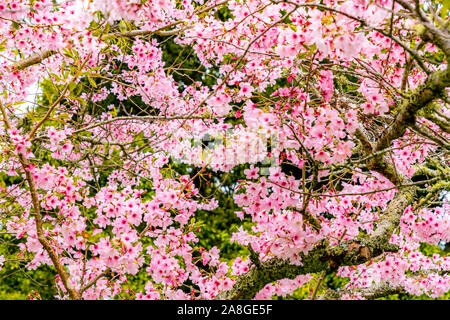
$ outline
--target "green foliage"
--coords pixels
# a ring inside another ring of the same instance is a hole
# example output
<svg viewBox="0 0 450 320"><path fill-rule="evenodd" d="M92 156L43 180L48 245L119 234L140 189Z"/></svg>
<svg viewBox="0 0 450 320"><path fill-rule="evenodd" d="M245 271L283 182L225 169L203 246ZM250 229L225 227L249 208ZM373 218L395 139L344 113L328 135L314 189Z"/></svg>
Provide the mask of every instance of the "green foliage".
<svg viewBox="0 0 450 320"><path fill-rule="evenodd" d="M0 234L0 255L3 255L6 260L0 271L0 300L22 300L27 299L32 296L41 298L47 300L53 299L56 294L55 282L54 281L56 273L50 266L41 266L34 270L30 270L25 267L30 258L26 257L21 257L17 245L21 240L15 240L10 234Z"/></svg>
<svg viewBox="0 0 450 320"><path fill-rule="evenodd" d="M212 211L200 210L196 212L195 218L199 240L198 247L209 249L215 245L220 250L222 259L230 264L232 260L238 256L245 256L249 254L248 249L230 241L231 236L242 224L246 230L252 225L248 216L242 222L234 213L239 210L233 199L237 180L242 177L245 166L241 166L228 173L219 173L207 170L198 176L193 182L205 199L213 197L219 202L219 206ZM0 299L27 299L30 295L44 299L53 299L56 293L54 281L56 273L48 266L30 270L24 268L29 258L22 261L18 259L20 253L17 245L21 240L13 239L9 234L0 234L0 255L4 255L7 260L0 272ZM192 48L179 45L170 37L157 36L156 38L161 45L166 71L182 86L195 85L196 81L201 81L203 85L212 86L216 83L217 68L205 68L193 52ZM131 114L152 114L153 110L138 97L134 97L125 101L118 101L113 94L97 104L80 99L81 93L91 94L103 87L109 89L112 83L103 80L100 74L82 77L78 84L70 87L70 98L78 101L81 105L80 111L72 121L77 122L86 114L95 115L106 111L109 105L114 105L112 112L116 116ZM348 279L337 277L335 273L328 273L320 280L321 274L313 274L313 280L286 297L279 297L275 299L309 299L317 287L317 295L323 294L326 288L334 289L343 288ZM131 298L136 292L143 290L149 278L146 273L139 273L134 276L129 276L125 291L117 299ZM42 95L39 104L47 106L59 96L62 86L56 86L50 78L41 82ZM340 86L344 92L355 91L357 78L350 74L345 74L335 79L335 85ZM444 248L423 244L420 251L429 256L435 253L445 256L449 254L450 249L448 243ZM107 184L107 178L113 168L102 170L96 181L91 182L93 188L99 188ZM381 299L398 300L431 299L426 296L417 297L406 294L395 294ZM186 165L170 163L170 169L174 169L181 174L188 174L193 178L197 172L189 170ZM8 186L19 182L17 178L12 178L0 173L0 187ZM232 18L231 11L225 6L216 12L216 16L224 21ZM291 85L285 78L277 79L276 85L267 90L268 96L279 88ZM105 166L116 163L120 163L119 150L112 152L112 157L104 161ZM50 154L45 152L38 155L47 163L58 166L60 162L51 158ZM148 200L152 195L150 182L143 181L141 187L148 191L143 198ZM122 48L129 47L131 41L124 39L116 39L117 44ZM133 26L120 24L113 27L128 30ZM128 67L121 65L114 72L119 73ZM34 113L44 113L45 109L37 107ZM93 209L85 210L88 217L93 216ZM450 299L449 292L439 299ZM29 130L31 121L22 125ZM236 122L241 120L228 118L227 122ZM0 52L4 43L0 42ZM50 120L46 125L53 125ZM176 70L183 69L182 73ZM258 98L254 102L260 102ZM31 119L34 123L37 119ZM146 142L141 140L142 145Z"/></svg>

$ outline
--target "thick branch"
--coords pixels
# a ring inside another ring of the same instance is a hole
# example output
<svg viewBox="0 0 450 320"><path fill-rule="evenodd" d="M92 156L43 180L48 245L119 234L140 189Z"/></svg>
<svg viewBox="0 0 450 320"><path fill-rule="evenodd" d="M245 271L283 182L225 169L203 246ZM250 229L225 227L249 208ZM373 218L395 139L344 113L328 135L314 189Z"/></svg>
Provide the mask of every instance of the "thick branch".
<svg viewBox="0 0 450 320"><path fill-rule="evenodd" d="M388 244L393 232L398 225L405 208L413 202L417 187L411 183L409 178L395 173L395 168L381 157L375 157L370 164L370 169L379 172L396 184L400 185L399 190L390 202L377 224L375 232L369 237L356 239L334 246L329 246L325 241L317 246L306 255L300 253L302 266L291 265L288 261L276 258L261 263L259 267L255 267L245 274L239 276L233 288L218 295L215 299L252 299L266 284L286 278L292 279L301 274L313 273L335 269L341 266L346 266L362 264L386 251L395 251L395 247ZM362 140L363 150L370 153L372 145L365 135L362 127L357 132L358 137Z"/></svg>
<svg viewBox="0 0 450 320"><path fill-rule="evenodd" d="M353 295L357 294L366 299L370 300L388 296L393 294L400 293L404 291L401 287L395 287L387 283L383 283L381 284L366 288L359 288L352 290L348 289L338 290L328 290L322 295L317 298L317 300L337 300L341 299L343 295L347 294L349 295Z"/></svg>
<svg viewBox="0 0 450 320"><path fill-rule="evenodd" d="M443 71L437 71L432 73L422 85L412 92L409 99L404 99L399 111L393 123L384 133L379 139L376 144L373 151L375 152L387 148L392 141L404 135L407 127L415 122L415 118L416 112L427 105L442 94L445 89L450 86L450 70L448 67Z"/></svg>
<svg viewBox="0 0 450 320"><path fill-rule="evenodd" d="M336 269L340 266L346 266L362 264L383 253L389 251L395 251L396 247L388 244L394 230L398 225L405 208L411 203L416 191L415 185L401 188L387 207L384 214L377 224L377 228L372 236L353 240L334 246L328 246L328 243L324 242L317 246L307 254L300 253L302 264L301 266L292 265L288 261L277 258L273 258L269 260L262 262L259 267L255 267L246 273L238 277L236 282L231 290L220 293L216 298L221 300L236 299L252 299L266 284L286 278L292 279L299 275Z"/></svg>

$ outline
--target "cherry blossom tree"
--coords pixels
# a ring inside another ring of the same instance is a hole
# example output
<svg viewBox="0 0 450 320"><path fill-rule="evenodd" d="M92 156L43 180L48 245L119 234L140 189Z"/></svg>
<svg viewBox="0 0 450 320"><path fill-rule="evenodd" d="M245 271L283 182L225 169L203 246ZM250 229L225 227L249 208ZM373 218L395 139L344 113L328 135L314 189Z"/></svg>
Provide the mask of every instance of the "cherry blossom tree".
<svg viewBox="0 0 450 320"><path fill-rule="evenodd" d="M449 257L442 254L424 255L421 245L444 246L450 241L449 191L449 136L450 36L447 3L438 1L378 0L337 1L277 0L220 1L212 0L94 0L88 1L0 0L0 33L1 187L0 213L1 229L16 238L20 255L30 271L46 264L55 270L59 299L112 299L127 291L138 274L147 279L141 291L129 295L137 299L270 299L273 295L286 296L319 275L317 290L323 277L330 272L348 280L341 290L314 291L310 299L369 299L399 292L438 298L450 290ZM203 248L197 244L203 228L195 218L199 210L210 211L222 205L213 195L202 194L194 181L200 177L220 187L218 174L244 171L233 183L233 198L242 227L229 233L231 241L247 249L248 255L235 255L231 262L222 258L218 247ZM170 65L163 57L163 47L169 40L183 49ZM194 56L199 68L185 68L183 62ZM9 259L0 255L0 269Z"/></svg>

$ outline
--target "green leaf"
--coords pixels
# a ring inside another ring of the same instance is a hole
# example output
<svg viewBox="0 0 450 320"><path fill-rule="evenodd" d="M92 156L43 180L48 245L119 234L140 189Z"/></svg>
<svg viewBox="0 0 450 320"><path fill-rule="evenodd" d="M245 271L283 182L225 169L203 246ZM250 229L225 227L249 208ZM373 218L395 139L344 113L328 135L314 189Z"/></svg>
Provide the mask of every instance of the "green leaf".
<svg viewBox="0 0 450 320"><path fill-rule="evenodd" d="M91 76L88 75L87 77L90 84L95 88L97 88L97 84L95 82L91 77Z"/></svg>
<svg viewBox="0 0 450 320"><path fill-rule="evenodd" d="M69 90L72 94L75 88L76 88L77 84L73 82L72 82L70 83L69 84Z"/></svg>

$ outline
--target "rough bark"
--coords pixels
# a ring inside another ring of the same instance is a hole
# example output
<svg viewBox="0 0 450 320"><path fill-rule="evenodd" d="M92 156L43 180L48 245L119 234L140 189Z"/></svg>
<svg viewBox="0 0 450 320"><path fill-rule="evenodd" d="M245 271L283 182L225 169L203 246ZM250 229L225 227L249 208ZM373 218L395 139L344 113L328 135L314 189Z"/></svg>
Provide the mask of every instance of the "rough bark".
<svg viewBox="0 0 450 320"><path fill-rule="evenodd" d="M28 57L28 58L22 60L16 63L10 68L11 72L22 70L26 68L39 63L51 56L57 53L55 52L57 51L50 50L46 50L39 53L37 53Z"/></svg>
<svg viewBox="0 0 450 320"><path fill-rule="evenodd" d="M245 274L239 276L233 288L218 295L215 299L251 299L267 284L285 278L294 278L298 275L335 269L340 266L357 265L365 262L387 251L396 250L389 243L392 234L399 224L402 215L407 206L413 202L417 188L413 186L402 186L411 183L410 179L397 173L393 165L381 155L374 157L368 161L367 165L369 169L379 172L393 183L399 186L399 190L389 204L377 224L375 232L369 238L361 238L335 246L329 246L324 242L317 246L306 255L300 254L303 264L299 266L292 265L287 261L276 258L260 263L258 267L254 267ZM417 112L434 100L445 93L445 89L450 86L450 70L448 66L445 70L432 72L428 77L425 82L409 94L409 98L403 100L393 123L379 138L373 146L361 130L357 131L356 135L361 140L366 156L389 147L392 142L405 134L407 127L414 124ZM447 48L447 42L439 41L439 47Z"/></svg>
<svg viewBox="0 0 450 320"><path fill-rule="evenodd" d="M378 140L374 148L373 152L379 151L388 147L392 141L404 135L405 132L408 126L415 123L416 113L442 94L444 89L450 86L450 69L448 66L445 70L433 72L424 83L414 90L410 95L409 99L404 99L397 114L393 124L390 126Z"/></svg>
<svg viewBox="0 0 450 320"><path fill-rule="evenodd" d="M396 287L391 285L387 283L382 283L372 287L352 290L348 289L338 290L328 290L322 295L317 298L317 300L337 300L342 298L345 294L352 295L357 294L363 298L370 300L388 296L393 294L400 293L404 291L401 287Z"/></svg>
<svg viewBox="0 0 450 320"><path fill-rule="evenodd" d="M411 203L416 191L416 186L408 186L400 189L387 207L384 214L379 221L376 231L370 237L351 240L335 246L331 246L325 241L318 245L306 255L301 253L299 254L302 259L302 266L291 265L288 261L276 258L261 262L259 267L255 266L245 274L239 276L235 284L231 290L222 292L215 298L220 300L251 299L267 284L279 280L286 278L292 279L299 275L318 272L334 270L341 266L346 266L362 264L377 256L385 252L390 252L398 250L395 246L389 244L389 240L394 230L398 225L405 208Z"/></svg>

